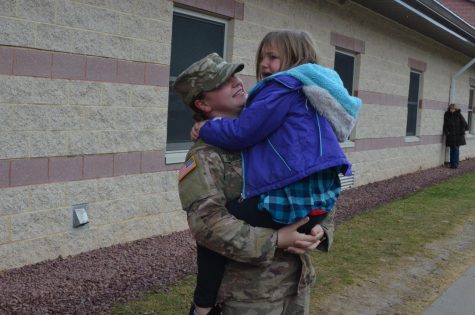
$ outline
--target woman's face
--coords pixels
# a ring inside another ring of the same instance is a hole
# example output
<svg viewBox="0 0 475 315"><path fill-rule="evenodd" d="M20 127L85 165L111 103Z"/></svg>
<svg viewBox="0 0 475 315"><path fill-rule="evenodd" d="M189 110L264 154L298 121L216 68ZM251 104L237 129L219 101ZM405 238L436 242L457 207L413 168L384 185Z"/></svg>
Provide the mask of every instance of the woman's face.
<svg viewBox="0 0 475 315"><path fill-rule="evenodd" d="M259 71L262 78L264 78L280 71L281 71L282 60L278 50L275 46L276 45L268 44L264 45L261 51L261 60L259 64Z"/></svg>
<svg viewBox="0 0 475 315"><path fill-rule="evenodd" d="M216 116L233 117L239 115L239 114L244 106L247 98L247 93L243 86L242 80L234 75L233 74L226 82L216 89L210 92L206 92L203 101L212 108L215 117Z"/></svg>

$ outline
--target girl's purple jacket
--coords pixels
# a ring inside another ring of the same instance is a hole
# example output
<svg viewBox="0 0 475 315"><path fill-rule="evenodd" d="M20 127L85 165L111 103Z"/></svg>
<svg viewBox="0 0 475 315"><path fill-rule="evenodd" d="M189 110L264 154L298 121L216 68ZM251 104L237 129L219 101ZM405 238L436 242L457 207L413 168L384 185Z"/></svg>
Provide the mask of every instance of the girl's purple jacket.
<svg viewBox="0 0 475 315"><path fill-rule="evenodd" d="M243 160L243 188L242 197L247 198L269 191L287 186L323 169L338 166L345 175L351 175L351 166L339 144L331 125L326 118L318 114L303 92L303 86L302 82L291 76L283 74L275 76L254 90L239 118L224 118L212 120L205 124L200 131L200 137L206 142L230 151L241 151Z"/></svg>

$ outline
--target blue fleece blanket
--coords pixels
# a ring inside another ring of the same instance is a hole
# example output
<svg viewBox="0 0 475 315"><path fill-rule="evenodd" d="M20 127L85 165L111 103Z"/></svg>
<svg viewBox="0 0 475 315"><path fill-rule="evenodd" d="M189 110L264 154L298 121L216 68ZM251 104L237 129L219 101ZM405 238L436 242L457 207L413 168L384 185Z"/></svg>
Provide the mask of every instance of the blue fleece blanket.
<svg viewBox="0 0 475 315"><path fill-rule="evenodd" d="M302 82L304 86L317 86L324 89L335 99L352 118L356 120L362 104L361 100L358 98L350 95L344 86L337 72L331 69L315 64L308 63L296 67L289 70L276 73L260 81L257 85L253 87L249 93L249 97L254 93L266 82L273 79L273 77L284 74L292 76Z"/></svg>

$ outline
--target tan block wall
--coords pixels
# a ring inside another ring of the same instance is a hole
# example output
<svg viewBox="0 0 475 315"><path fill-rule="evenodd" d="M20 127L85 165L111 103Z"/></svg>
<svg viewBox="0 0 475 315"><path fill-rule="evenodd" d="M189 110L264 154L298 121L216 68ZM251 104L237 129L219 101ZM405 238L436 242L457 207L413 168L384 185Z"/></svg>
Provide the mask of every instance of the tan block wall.
<svg viewBox="0 0 475 315"><path fill-rule="evenodd" d="M0 28L2 32L0 39L0 44L35 48L140 61L153 62L169 64L171 39L171 25L173 2L166 0L146 0L136 1L128 0L106 1L84 0L73 1L69 0L4 0L2 4L2 10L0 14Z"/></svg>
<svg viewBox="0 0 475 315"><path fill-rule="evenodd" d="M176 172L161 172L141 175L122 176L102 179L2 189L0 191L0 206L2 210L0 218L0 269L11 268L57 257L59 255L66 256L93 249L186 229L187 227L185 215L178 198ZM90 223L73 230L71 204L88 203Z"/></svg>
<svg viewBox="0 0 475 315"><path fill-rule="evenodd" d="M406 134L407 108L398 106L389 106L369 104L364 104L360 112L360 116L356 126L356 139L391 137L398 137Z"/></svg>
<svg viewBox="0 0 475 315"><path fill-rule="evenodd" d="M355 171L355 182L356 186L362 185L390 178L404 174L441 165L443 158L443 146L440 144L432 144L434 145L412 146L379 150L375 150L355 152L348 153L348 157L353 164Z"/></svg>
<svg viewBox="0 0 475 315"><path fill-rule="evenodd" d="M67 80L56 80L27 77L0 76L0 159L87 154L136 151L165 150L166 135L168 88L140 85L115 84Z"/></svg>
<svg viewBox="0 0 475 315"><path fill-rule="evenodd" d="M442 134L443 124L444 115L445 111L441 110L423 109L421 115L421 123L420 134L425 135L438 135Z"/></svg>
<svg viewBox="0 0 475 315"><path fill-rule="evenodd" d="M154 173L0 189L0 258L0 269L10 268L124 242L185 229L187 225L177 194L176 171ZM165 150L167 120L168 88L151 86L0 75L0 159L10 159L157 150ZM244 2L244 20L233 20L229 22L228 45L228 59L245 63L244 75L255 76L254 57L259 42L270 29L299 28L308 30L313 36L317 45L322 66L333 67L335 47L330 44L331 32L336 32L365 42L365 53L358 57L360 66L356 89L407 97L409 82L408 57L427 62L427 70L423 76L423 99L447 102L451 74L468 62L468 58L430 39L375 14L351 2L341 5L337 0L250 0ZM173 2L168 0L39 0L5 0L0 3L0 45L40 49L169 65L170 57ZM440 143L431 145L352 152L348 154L356 172L356 184L360 185L442 164L444 159L444 146ZM380 104L365 104L356 131L356 139L391 137L404 137L407 111L406 106L387 106ZM422 109L420 125L420 135L439 135L442 125L443 110ZM90 224L77 229L72 228L71 204L89 203ZM475 70L471 70L457 80L456 103L468 104L469 77L475 77ZM471 138L462 150L462 158L475 156L475 141Z"/></svg>
<svg viewBox="0 0 475 315"><path fill-rule="evenodd" d="M421 98L435 101L448 102L451 76L468 62L468 58L435 41L396 23L380 17L369 10L351 2L342 5L335 1L301 1L298 6L292 1L255 0L245 2L245 21L235 21L234 61L243 60L246 64L245 74L254 75L255 70L254 59L255 49L266 32L278 28L301 28L310 32L315 40L322 65L333 68L335 47L330 44L330 33L336 32L365 42L365 53L358 56L359 72L356 90L368 91L400 96L408 98L410 68L408 64L408 58L420 60L427 64L427 70L423 74ZM361 185L442 164L444 160L445 145L440 144L433 144L347 153L356 171L356 185ZM407 106L387 106L379 104L365 104L362 109L355 133L355 139L394 137L404 137L406 133ZM421 136L441 134L444 110L421 109L418 131ZM469 78L475 76L475 69L463 74L457 81L455 102L459 104L468 104ZM462 158L475 157L474 141L469 140L466 147L462 147Z"/></svg>
<svg viewBox="0 0 475 315"><path fill-rule="evenodd" d="M178 197L176 171L172 171L68 182L25 186L0 189L0 269L12 268L56 257L70 255L97 248L186 229L186 219ZM0 159L10 159L142 151L164 151L166 142L168 87L42 78L23 76L0 75ZM166 66L170 64L171 30L173 2L166 0L120 0L108 1L86 0L77 1L61 0L5 0L0 5L0 45L22 47L161 64ZM71 205L88 202L90 224L73 230Z"/></svg>

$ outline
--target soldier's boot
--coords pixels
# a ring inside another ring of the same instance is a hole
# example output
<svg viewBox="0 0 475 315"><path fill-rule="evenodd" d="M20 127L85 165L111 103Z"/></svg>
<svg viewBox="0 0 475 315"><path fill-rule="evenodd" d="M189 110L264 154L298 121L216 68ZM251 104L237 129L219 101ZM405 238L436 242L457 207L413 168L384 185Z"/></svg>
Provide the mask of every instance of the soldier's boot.
<svg viewBox="0 0 475 315"><path fill-rule="evenodd" d="M219 305L215 305L207 314L208 315L221 315L222 313L222 311ZM189 314L190 315L194 315L195 306L193 302L190 307Z"/></svg>

